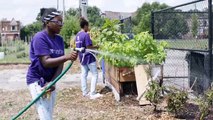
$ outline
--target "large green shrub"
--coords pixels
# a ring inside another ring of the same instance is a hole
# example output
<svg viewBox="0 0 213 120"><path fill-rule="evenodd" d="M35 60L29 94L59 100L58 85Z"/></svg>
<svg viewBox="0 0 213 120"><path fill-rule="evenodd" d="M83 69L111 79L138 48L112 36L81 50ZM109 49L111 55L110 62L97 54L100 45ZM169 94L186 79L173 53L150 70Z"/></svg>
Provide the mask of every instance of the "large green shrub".
<svg viewBox="0 0 213 120"><path fill-rule="evenodd" d="M60 33L63 37L64 39L64 43L66 48L69 47L71 38L73 34L74 35L77 34L78 31L80 31L80 27L78 18L77 18L74 16L69 16L69 18L68 16L66 20L65 18L64 25Z"/></svg>
<svg viewBox="0 0 213 120"><path fill-rule="evenodd" d="M105 54L103 56L106 61L111 64L118 67L132 67L138 64L148 63L153 64L160 64L165 60L166 56L165 48L167 45L167 43L163 41L159 42L153 39L152 35L147 32L143 32L139 34L138 34L131 40L127 40L128 38L125 34L121 34L119 31L119 22L115 20L111 21L107 19L104 25L101 30L99 39L97 38L99 42L101 52L103 50Z"/></svg>

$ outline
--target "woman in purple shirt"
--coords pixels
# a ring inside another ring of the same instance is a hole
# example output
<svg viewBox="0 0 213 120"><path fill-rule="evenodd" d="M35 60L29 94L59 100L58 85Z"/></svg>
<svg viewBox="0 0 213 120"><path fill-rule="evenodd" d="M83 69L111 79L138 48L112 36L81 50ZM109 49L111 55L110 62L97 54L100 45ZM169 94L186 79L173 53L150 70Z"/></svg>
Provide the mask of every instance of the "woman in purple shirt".
<svg viewBox="0 0 213 120"><path fill-rule="evenodd" d="M31 63L28 70L27 76L27 86L28 84L33 99L37 97L48 83L56 78L62 71L63 67L63 63L69 60L74 61L75 61L77 57L77 53L75 52L70 53L72 54L64 55L64 46L63 39L62 37L58 35L63 25L62 18L60 12L53 8L49 8L49 9L44 8L42 9L41 10L41 15L44 28L43 30L35 34L35 35L32 39L30 49L30 57ZM52 120L53 108L56 95L55 88L55 86L48 90L48 95L46 92L46 95L39 99L36 103L37 111L41 120Z"/></svg>
<svg viewBox="0 0 213 120"><path fill-rule="evenodd" d="M79 57L81 64L81 89L83 93L83 96L89 96L91 100L92 99L95 99L102 96L101 94L97 93L96 92L96 86L98 78L98 73L96 64L96 60L94 55L90 53L80 53L79 51ZM91 49L98 48L93 46L92 41L90 38L89 34L87 33L89 29L89 25L88 21L83 18L81 18L80 27L81 27L81 31L77 33L76 38L76 47L78 48L82 48L82 47L87 49ZM91 85L90 88L90 92L88 92L87 87L87 80L88 72L91 71L92 75Z"/></svg>

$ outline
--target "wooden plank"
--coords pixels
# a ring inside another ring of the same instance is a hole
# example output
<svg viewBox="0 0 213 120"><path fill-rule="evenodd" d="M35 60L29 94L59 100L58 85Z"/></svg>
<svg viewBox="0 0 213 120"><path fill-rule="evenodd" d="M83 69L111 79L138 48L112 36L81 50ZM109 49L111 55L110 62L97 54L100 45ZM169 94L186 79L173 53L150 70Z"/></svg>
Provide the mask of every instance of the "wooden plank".
<svg viewBox="0 0 213 120"><path fill-rule="evenodd" d="M119 78L120 81L118 82L129 82L136 81L134 69L130 68L120 68L119 70L119 74L120 80Z"/></svg>
<svg viewBox="0 0 213 120"><path fill-rule="evenodd" d="M148 69L149 71L149 66L147 65L139 65L135 67L134 70L135 70L136 82L138 94L138 98L137 99L139 100L139 104L141 105L145 105L149 103L145 98L143 94L145 93L147 84L148 84L148 81L150 77L149 76L147 73ZM142 94L142 98L141 96Z"/></svg>
<svg viewBox="0 0 213 120"><path fill-rule="evenodd" d="M111 85L112 83L112 85L117 91L120 95L121 95L125 94L123 92L122 83L125 82L130 82L135 81L135 76L134 69L132 68L128 68L124 67L120 68L114 66L107 63L105 63L105 70L106 78Z"/></svg>
<svg viewBox="0 0 213 120"><path fill-rule="evenodd" d="M115 75L117 74L113 74L112 71L115 71L114 67L113 67L108 64L107 63L105 67L106 73L105 72L106 76L106 79L108 82L109 83L114 87L119 94L122 92L120 82L119 84L118 80L114 80L116 79Z"/></svg>

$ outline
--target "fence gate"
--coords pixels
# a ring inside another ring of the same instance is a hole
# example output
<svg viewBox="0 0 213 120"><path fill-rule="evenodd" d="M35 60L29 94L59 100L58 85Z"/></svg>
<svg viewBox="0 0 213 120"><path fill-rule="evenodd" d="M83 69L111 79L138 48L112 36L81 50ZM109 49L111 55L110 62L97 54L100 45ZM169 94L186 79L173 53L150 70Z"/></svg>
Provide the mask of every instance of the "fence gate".
<svg viewBox="0 0 213 120"><path fill-rule="evenodd" d="M200 84L194 87L199 92L208 87L211 81L212 72L212 16L212 12L210 12L212 9L212 0L199 0L172 7L171 7L157 11L153 11L151 14L151 18L152 32L154 38L158 40L166 40L169 44L167 51L167 57L165 61L164 70L164 80L168 81L167 84L174 84L181 87L187 88L191 87L193 83L203 82L202 86Z"/></svg>

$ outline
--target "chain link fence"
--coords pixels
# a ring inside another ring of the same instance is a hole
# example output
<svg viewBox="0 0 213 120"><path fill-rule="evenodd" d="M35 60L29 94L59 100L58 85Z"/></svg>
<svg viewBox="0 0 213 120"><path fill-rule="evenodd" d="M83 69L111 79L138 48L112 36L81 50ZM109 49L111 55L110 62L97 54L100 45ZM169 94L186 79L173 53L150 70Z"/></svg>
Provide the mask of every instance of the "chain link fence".
<svg viewBox="0 0 213 120"><path fill-rule="evenodd" d="M211 23L209 23L210 19L211 19L209 9L212 4L207 0L198 0L200 1L195 1L172 7L157 11L153 11L151 14L151 18L152 32L154 38L158 40L163 40L167 41L169 45L167 51L167 57L165 61L164 68L164 80L169 82L165 83L181 86L179 87L187 89L193 88L196 92L201 93L209 87L211 80L211 76L212 66L210 61L212 60L212 56L210 56L212 53L212 45L211 38L212 34L209 34L210 29L212 29Z"/></svg>

